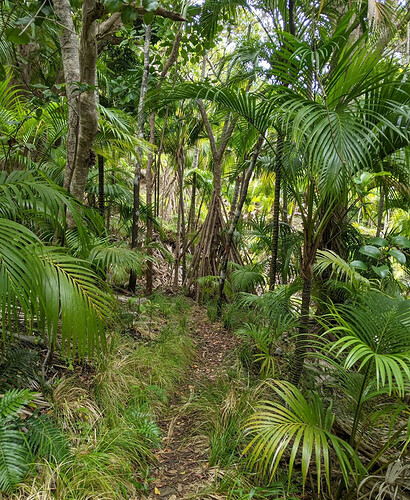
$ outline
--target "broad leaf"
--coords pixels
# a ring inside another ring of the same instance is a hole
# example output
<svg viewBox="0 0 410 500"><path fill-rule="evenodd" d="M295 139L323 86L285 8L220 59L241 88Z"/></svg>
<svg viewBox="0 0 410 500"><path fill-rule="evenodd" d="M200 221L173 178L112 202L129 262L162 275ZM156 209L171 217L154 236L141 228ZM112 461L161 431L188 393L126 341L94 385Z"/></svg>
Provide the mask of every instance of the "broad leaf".
<svg viewBox="0 0 410 500"><path fill-rule="evenodd" d="M4 31L6 39L11 42L15 44L22 45L26 44L30 42L30 37L28 33L26 32L22 33L22 29L20 28L6 28Z"/></svg>
<svg viewBox="0 0 410 500"><path fill-rule="evenodd" d="M386 265L382 265L384 266L372 266L373 271L381 278L383 279L387 277L390 273L389 267Z"/></svg>
<svg viewBox="0 0 410 500"><path fill-rule="evenodd" d="M410 248L410 240L407 238L403 236L397 235L399 236L395 236L392 238L392 242L396 245L403 248Z"/></svg>
<svg viewBox="0 0 410 500"><path fill-rule="evenodd" d="M364 262L359 260L355 260L349 263L352 268L359 269L366 271L368 268L367 264Z"/></svg>
<svg viewBox="0 0 410 500"><path fill-rule="evenodd" d="M121 19L124 24L131 24L138 18L138 14L136 10L131 6L127 6L122 10L121 15Z"/></svg>
<svg viewBox="0 0 410 500"><path fill-rule="evenodd" d="M156 10L157 9L159 4L158 0L143 0L142 5L143 3L143 7L149 12L152 12Z"/></svg>
<svg viewBox="0 0 410 500"><path fill-rule="evenodd" d="M395 249L391 249L388 253L396 259L400 264L404 265L406 262L406 257L404 253L399 250Z"/></svg>
<svg viewBox="0 0 410 500"><path fill-rule="evenodd" d="M370 245L366 245L362 247L361 247L359 251L361 253L370 257L375 258L377 259L380 255L380 251L377 247Z"/></svg>
<svg viewBox="0 0 410 500"><path fill-rule="evenodd" d="M368 242L368 244L383 247L388 246L388 240L384 238L376 237L371 239Z"/></svg>
<svg viewBox="0 0 410 500"><path fill-rule="evenodd" d="M104 3L106 8L108 12L116 12L120 10L123 6L124 5L124 1L122 0L104 0Z"/></svg>

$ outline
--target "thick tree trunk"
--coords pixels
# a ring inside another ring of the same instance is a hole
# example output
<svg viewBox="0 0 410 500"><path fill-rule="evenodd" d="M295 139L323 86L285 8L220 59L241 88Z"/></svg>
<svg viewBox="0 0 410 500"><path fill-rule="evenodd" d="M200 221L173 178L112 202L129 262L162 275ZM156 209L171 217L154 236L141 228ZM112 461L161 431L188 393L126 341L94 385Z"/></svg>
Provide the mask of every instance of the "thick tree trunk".
<svg viewBox="0 0 410 500"><path fill-rule="evenodd" d="M104 218L105 208L105 204L104 181L104 158L102 155L98 155L98 204L100 216Z"/></svg>
<svg viewBox="0 0 410 500"><path fill-rule="evenodd" d="M144 64L141 85L137 119L138 133L139 138L143 140L144 132L144 123L145 119L144 112L145 103L148 85L148 79L150 60L151 25L145 25L145 32L144 55ZM133 249L137 247L138 243L138 235L140 196L140 180L142 165L142 149L138 148L136 158L133 187L133 216L131 240L131 248ZM136 284L136 276L135 272L131 271L128 287L130 291L135 292Z"/></svg>
<svg viewBox="0 0 410 500"><path fill-rule="evenodd" d="M224 154L237 122L237 118L227 117L225 121L219 143L217 144L208 115L205 109L203 102L199 100L198 103L201 114L209 140L213 161L213 180L214 188L210 204L206 218L202 228L199 240L194 252L187 288L189 289L194 286L196 299L199 299L199 288L197 284L197 278L209 275L218 275L220 267L220 261L223 251L223 246L221 234L224 225L224 221L222 213L222 199L221 195L222 187L222 164Z"/></svg>
<svg viewBox="0 0 410 500"><path fill-rule="evenodd" d="M259 154L263 144L263 137L261 134L257 143L249 166L243 175L243 181L240 191L238 188L238 200L233 207L233 211L230 225L226 237L226 241L224 253L222 261L219 282L219 291L217 309L217 314L219 318L221 315L224 296L224 286L225 284L229 257L233 240L233 236L242 212L243 207L247 196L249 185Z"/></svg>
<svg viewBox="0 0 410 500"><path fill-rule="evenodd" d="M54 8L62 26L59 37L61 50L61 54L64 73L64 78L66 86L66 93L68 109L68 126L66 142L67 146L66 165L64 176L64 187L69 191L75 163L77 143L79 116L79 95L78 84L80 77L79 40L75 30L71 9L70 0L54 0Z"/></svg>
<svg viewBox="0 0 410 500"><path fill-rule="evenodd" d="M82 28L81 32L79 53L80 71L80 83L86 87L80 94L79 99L79 107L78 136L74 167L70 184L70 191L78 200L83 201L90 164L90 156L94 143L98 128L97 102L96 98L97 78L97 53L96 30L97 25L96 21L101 13L101 5L95 0L84 0L82 11Z"/></svg>
<svg viewBox="0 0 410 500"><path fill-rule="evenodd" d="M280 204L281 178L283 165L282 166L283 150L283 138L279 133L277 140L277 157L275 173L275 196L273 210L273 223L272 244L272 248L270 272L270 289L274 290L276 283L278 250L279 240L279 226Z"/></svg>

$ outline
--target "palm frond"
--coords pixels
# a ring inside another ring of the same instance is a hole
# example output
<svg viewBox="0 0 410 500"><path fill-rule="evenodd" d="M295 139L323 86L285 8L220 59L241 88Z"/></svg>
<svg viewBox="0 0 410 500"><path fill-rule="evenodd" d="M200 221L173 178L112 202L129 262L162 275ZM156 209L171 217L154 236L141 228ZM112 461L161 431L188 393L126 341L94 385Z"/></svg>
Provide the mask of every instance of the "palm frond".
<svg viewBox="0 0 410 500"><path fill-rule="evenodd" d="M349 369L355 367L358 371L375 377L378 389L387 387L390 394L395 388L400 394L404 394L406 382L410 381L410 338L409 334L410 320L410 301L388 297L379 292L374 292L366 295L360 303L353 305L342 305L335 307L327 319L338 324L327 331L338 335L338 339L331 345L331 351L342 361L344 368Z"/></svg>
<svg viewBox="0 0 410 500"><path fill-rule="evenodd" d="M336 455L345 483L348 484L355 471L351 464L352 460L356 467L360 466L354 451L346 442L331 432L334 417L330 407L325 409L323 403L317 394L313 393L308 401L298 389L288 382L282 381L274 381L268 384L282 401L264 401L260 403L246 424L245 433L253 437L243 453L249 453L249 463L263 475L273 478L286 451L291 453L287 456L289 481L291 477L296 460L300 458L303 482L304 486L309 471L314 464L318 478L324 477L330 493L331 479L330 455L333 451ZM318 494L321 489L321 481L318 480Z"/></svg>

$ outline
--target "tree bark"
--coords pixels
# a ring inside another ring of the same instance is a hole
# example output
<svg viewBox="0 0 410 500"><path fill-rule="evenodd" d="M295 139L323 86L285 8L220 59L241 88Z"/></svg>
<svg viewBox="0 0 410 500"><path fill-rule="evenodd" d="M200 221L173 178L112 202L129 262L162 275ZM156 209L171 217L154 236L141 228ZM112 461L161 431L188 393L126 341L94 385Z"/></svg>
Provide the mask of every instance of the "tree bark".
<svg viewBox="0 0 410 500"><path fill-rule="evenodd" d="M145 25L145 31L144 54L144 62L137 116L138 137L143 140L144 134L144 123L145 119L144 110L148 85L148 78L150 63L150 59L151 25ZM133 249L137 247L138 243L138 235L140 196L140 180L142 165L142 149L139 147L137 151L133 185L133 216L131 242L131 248ZM131 271L128 287L131 292L135 292L136 284L136 275L134 271Z"/></svg>
<svg viewBox="0 0 410 500"><path fill-rule="evenodd" d="M82 11L82 28L81 32L79 53L80 71L80 82L85 88L80 92L79 101L78 140L73 172L70 184L70 191L78 200L83 201L88 174L90 166L90 154L93 147L98 128L97 102L96 98L97 78L97 53L96 30L97 25L96 21L101 14L101 4L94 0L84 0Z"/></svg>
<svg viewBox="0 0 410 500"><path fill-rule="evenodd" d="M296 386L298 386L301 378L307 347L307 340L309 332L310 308L312 280L313 276L312 265L308 261L304 267L302 277L303 281L302 298L299 331L296 340L296 345L290 375L290 382Z"/></svg>
<svg viewBox="0 0 410 500"><path fill-rule="evenodd" d="M219 318L221 315L224 296L224 288L230 252L233 240L233 236L242 212L243 207L247 196L249 185L255 166L263 144L264 136L260 135L257 143L249 166L243 175L243 180L238 201L235 207L227 234L226 241L219 279L219 291L217 307L217 314Z"/></svg>
<svg viewBox="0 0 410 500"><path fill-rule="evenodd" d="M148 257L152 257L152 253L151 244L153 236L153 227L152 220L153 216L152 205L152 191L153 187L152 172L152 168L154 159L152 151L148 156L146 175L146 193L147 215L147 224L146 245ZM161 87L164 79L172 66L176 61L178 57L179 49L182 36L182 30L180 25L172 47L171 52L161 72L157 85L158 91ZM152 292L153 274L153 267L152 262L149 258L147 262L146 279L146 294L150 296ZM155 146L155 123L156 113L152 112L149 119L150 129L150 143Z"/></svg>
<svg viewBox="0 0 410 500"><path fill-rule="evenodd" d="M62 26L59 37L66 90L67 103L68 107L68 125L66 143L66 165L63 186L69 191L76 157L79 113L79 95L78 84L80 76L79 41L75 29L69 0L54 0L54 8Z"/></svg>
<svg viewBox="0 0 410 500"><path fill-rule="evenodd" d="M270 289L274 290L276 283L278 250L279 242L279 226L280 204L281 178L283 165L282 163L283 153L283 138L279 133L277 140L277 157L275 173L275 196L273 210L273 223L272 244L272 248L270 272Z"/></svg>
<svg viewBox="0 0 410 500"><path fill-rule="evenodd" d="M191 199L189 212L188 219L188 226L187 231L190 235L194 230L195 221L196 205L196 200L197 178L197 174L198 173L194 172L192 178L192 182Z"/></svg>
<svg viewBox="0 0 410 500"><path fill-rule="evenodd" d="M151 245L153 237L153 224L152 195L153 184L152 169L154 161L154 156L152 151L149 151L146 170L146 197L147 215L146 238L146 250L149 257L147 261L146 276L146 295L152 295L153 279L153 264L151 258L153 254ZM150 124L150 143L154 145L155 143L155 114L152 113L149 120Z"/></svg>
<svg viewBox="0 0 410 500"><path fill-rule="evenodd" d="M98 182L99 180L98 189L98 202L99 212L102 218L104 218L105 208L105 204L104 181L104 158L102 155L98 155Z"/></svg>
<svg viewBox="0 0 410 500"><path fill-rule="evenodd" d="M385 193L384 186L380 186L380 194L378 210L378 215L377 226L376 237L380 237L382 231L384 226L383 222L383 218L385 199Z"/></svg>

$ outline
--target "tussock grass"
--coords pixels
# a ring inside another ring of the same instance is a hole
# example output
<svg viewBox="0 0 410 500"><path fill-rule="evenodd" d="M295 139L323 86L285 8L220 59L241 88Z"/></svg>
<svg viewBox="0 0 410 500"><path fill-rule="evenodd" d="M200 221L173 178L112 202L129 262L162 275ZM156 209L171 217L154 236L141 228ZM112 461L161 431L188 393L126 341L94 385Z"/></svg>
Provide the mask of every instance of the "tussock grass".
<svg viewBox="0 0 410 500"><path fill-rule="evenodd" d="M150 467L155 461L153 452L160 444L161 432L156 422L160 413L184 376L194 354L193 343L188 333L187 312L190 306L189 301L182 298L171 298L157 293L145 305L144 314L149 315L151 321L158 322L159 335L153 341L138 341L117 332L111 336L106 353L95 363L95 374L85 377L76 375L60 380L52 392L53 409L59 425L67 435L71 448L70 456L60 463L40 462L33 468L32 473L13 495L11 500L50 500L124 499L139 498L147 488Z"/></svg>

